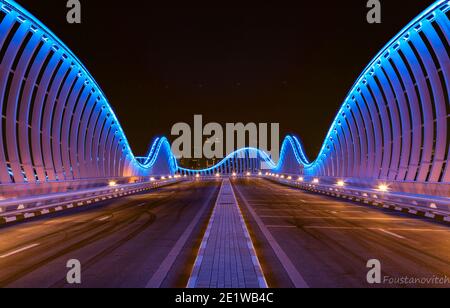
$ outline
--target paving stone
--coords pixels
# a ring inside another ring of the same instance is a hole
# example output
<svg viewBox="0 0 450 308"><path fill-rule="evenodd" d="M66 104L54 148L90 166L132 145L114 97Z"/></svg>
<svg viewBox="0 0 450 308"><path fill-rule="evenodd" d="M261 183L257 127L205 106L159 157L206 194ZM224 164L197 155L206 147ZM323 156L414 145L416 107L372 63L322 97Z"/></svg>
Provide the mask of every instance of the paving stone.
<svg viewBox="0 0 450 308"><path fill-rule="evenodd" d="M206 244L201 262L196 263L190 282L189 287L198 288L232 288L255 288L262 287L257 276L261 274L260 267L256 266L252 257L254 254L248 243L246 226L243 226L241 213L234 194L232 186L229 180L224 180L215 207L209 226L210 232L208 238L206 235L203 241Z"/></svg>

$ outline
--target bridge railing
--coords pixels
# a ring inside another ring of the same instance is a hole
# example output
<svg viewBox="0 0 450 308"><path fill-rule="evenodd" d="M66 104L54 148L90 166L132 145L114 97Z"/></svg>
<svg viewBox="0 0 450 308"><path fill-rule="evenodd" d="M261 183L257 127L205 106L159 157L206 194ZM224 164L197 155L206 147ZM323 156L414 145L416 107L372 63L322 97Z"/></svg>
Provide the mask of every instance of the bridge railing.
<svg viewBox="0 0 450 308"><path fill-rule="evenodd" d="M363 203L409 213L413 214L417 214L431 218L441 217L446 220L450 215L450 198L403 193L388 191L382 191L379 189L370 189L357 187L353 187L346 185L341 186L338 184L333 185L320 183L320 180L309 182L305 182L302 178L300 181L298 177L291 177L289 176L284 178L270 175L261 176L271 181L292 187L312 192Z"/></svg>
<svg viewBox="0 0 450 308"><path fill-rule="evenodd" d="M58 193L26 198L8 199L0 201L0 222L9 222L7 217L12 217L13 221L16 220L17 216L23 215L23 218L26 218L61 210L88 205L98 202L130 195L177 183L184 180L183 178L172 178L168 179L154 180L143 183L139 183L119 185L112 183L110 186L99 188L83 190L64 193Z"/></svg>

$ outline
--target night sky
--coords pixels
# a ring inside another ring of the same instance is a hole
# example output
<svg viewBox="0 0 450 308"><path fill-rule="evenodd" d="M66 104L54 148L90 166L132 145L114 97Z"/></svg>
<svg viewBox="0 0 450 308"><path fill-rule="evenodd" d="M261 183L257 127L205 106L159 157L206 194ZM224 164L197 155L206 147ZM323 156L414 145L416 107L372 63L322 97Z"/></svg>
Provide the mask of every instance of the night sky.
<svg viewBox="0 0 450 308"><path fill-rule="evenodd" d="M366 0L297 1L295 5L279 2L232 6L231 2L211 1L209 7L191 0L182 6L165 1L126 1L122 2L107 0L82 0L82 25L69 25L66 21L66 0L16 0L51 29L83 62L106 94L123 127L135 154L145 154L151 140L157 135L169 136L172 125L178 122L193 122L193 114L204 114L204 122L279 122L283 134L294 133L300 136L310 157L315 157L337 111L350 88L368 63L388 41L410 21L434 1L430 0L382 0L383 24L370 26L366 21Z"/></svg>

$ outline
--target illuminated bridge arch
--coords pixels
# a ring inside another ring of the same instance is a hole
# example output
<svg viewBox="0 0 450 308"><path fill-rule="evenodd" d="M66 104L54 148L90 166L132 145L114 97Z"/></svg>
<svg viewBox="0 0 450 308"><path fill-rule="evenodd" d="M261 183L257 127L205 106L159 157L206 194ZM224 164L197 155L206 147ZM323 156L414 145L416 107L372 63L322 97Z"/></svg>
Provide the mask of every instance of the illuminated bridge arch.
<svg viewBox="0 0 450 308"><path fill-rule="evenodd" d="M400 32L370 63L349 92L332 125L316 160L309 162L297 137L289 136L283 145L280 164L274 169L274 172L300 174L306 177L319 177L325 181L335 182L337 178L358 185L373 185L381 181L389 183L395 190L428 194L449 196L450 186L450 102L449 17L450 1L437 1Z"/></svg>
<svg viewBox="0 0 450 308"><path fill-rule="evenodd" d="M144 177L154 174L169 174L175 172L176 164L167 141L163 138L156 140L148 159L141 163L135 158L117 118L102 91L86 69L64 44L34 17L12 0L0 0L0 108L2 112L0 130L0 185L70 182L91 179L104 179L134 177Z"/></svg>
<svg viewBox="0 0 450 308"><path fill-rule="evenodd" d="M244 155L244 159L233 156L206 170L196 171L179 168L166 138L157 138L146 158L136 158L116 117L106 98L95 81L77 58L48 29L12 0L0 0L0 107L1 111L0 140L0 188L13 185L48 184L100 181L113 178L144 177L175 172L212 174L219 171L226 173L255 170L255 166L263 163L274 172L294 174L333 180L338 178L370 185L379 180L397 183L399 190L423 191L427 193L448 195L450 179L450 149L449 116L450 112L449 1L438 1L415 19L391 41L371 62L350 91L332 125L316 160L309 162L299 141L295 136L289 136L283 144L280 161L276 165L262 152L255 149L243 149L234 154Z"/></svg>
<svg viewBox="0 0 450 308"><path fill-rule="evenodd" d="M316 160L311 163L302 159L298 160L305 176L357 179L361 182L371 182L379 180L402 184L404 189L414 186L414 190L448 195L449 187L450 180L450 132L449 128L450 110L450 78L449 41L450 31L449 17L450 1L437 1L399 33L371 62L350 91L333 123ZM303 149L295 137L292 151L301 153Z"/></svg>
<svg viewBox="0 0 450 308"><path fill-rule="evenodd" d="M227 175L252 173L252 174L260 172L263 169L273 169L276 165L269 156L269 155L264 152L254 148L242 148L228 155L227 157L217 164L209 168L200 170L195 170L178 167L178 172L182 175L187 175L191 176L196 175L204 176Z"/></svg>
<svg viewBox="0 0 450 308"><path fill-rule="evenodd" d="M320 177L324 181L334 182L338 179L358 185L368 185L372 186L381 181L390 183L396 190L428 194L449 196L450 186L450 100L449 19L450 1L440 1L436 2L411 22L379 52L360 76L346 98L332 125L316 160L311 162L307 158L299 139L294 136L288 136L283 144L279 161L272 171L278 173L294 174L312 178ZM216 166L207 170L217 170Z"/></svg>
<svg viewBox="0 0 450 308"><path fill-rule="evenodd" d="M304 165L305 175L340 177L356 177L364 179L383 179L395 182L450 183L449 146L449 123L450 107L449 94L450 86L449 35L449 1L438 1L418 17L396 36L373 60L354 85L341 108L328 134L316 161Z"/></svg>

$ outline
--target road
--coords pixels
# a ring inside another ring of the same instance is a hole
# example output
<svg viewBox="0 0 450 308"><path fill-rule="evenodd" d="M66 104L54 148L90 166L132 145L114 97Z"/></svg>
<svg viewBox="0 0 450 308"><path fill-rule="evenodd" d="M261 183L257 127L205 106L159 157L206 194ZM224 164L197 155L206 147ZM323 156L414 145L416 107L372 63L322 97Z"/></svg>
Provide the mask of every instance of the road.
<svg viewBox="0 0 450 308"><path fill-rule="evenodd" d="M396 278L406 277L419 278L450 277L450 228L445 225L407 215L308 193L260 179L234 180L234 187L252 233L253 240L270 287L293 287L292 272L297 272L309 287L369 287L366 277L368 272L366 268L368 260L376 259L381 262L383 281L385 276ZM450 287L450 284L443 285L435 284L416 284L415 287ZM394 281L392 285L388 283L376 286L383 287L408 287ZM291 263L293 267L289 275L285 269L286 263ZM271 245L270 240L276 242Z"/></svg>
<svg viewBox="0 0 450 308"><path fill-rule="evenodd" d="M60 213L0 228L0 287L74 287L66 283L67 261L74 259L80 260L82 267L82 287L186 287L190 275L218 193L221 180L206 182L186 182L166 187L150 192ZM429 220L309 193L283 186L261 179L234 179L232 183L266 279L270 287L370 287L366 279L368 270L366 266L369 260L376 259L381 262L383 276L395 278L450 278L450 227ZM450 287L450 284L434 284L414 284L419 287ZM394 280L393 284L385 283L374 287L405 287Z"/></svg>
<svg viewBox="0 0 450 308"><path fill-rule="evenodd" d="M220 182L186 182L153 191L149 193L137 195L110 202L105 202L81 209L74 210L6 227L0 229L0 287L69 287L66 281L67 269L67 262L72 259L78 259L82 265L82 287L144 287L148 286L175 287L185 287L192 269L188 265L193 263L218 192ZM175 256L171 260L170 253Z"/></svg>

